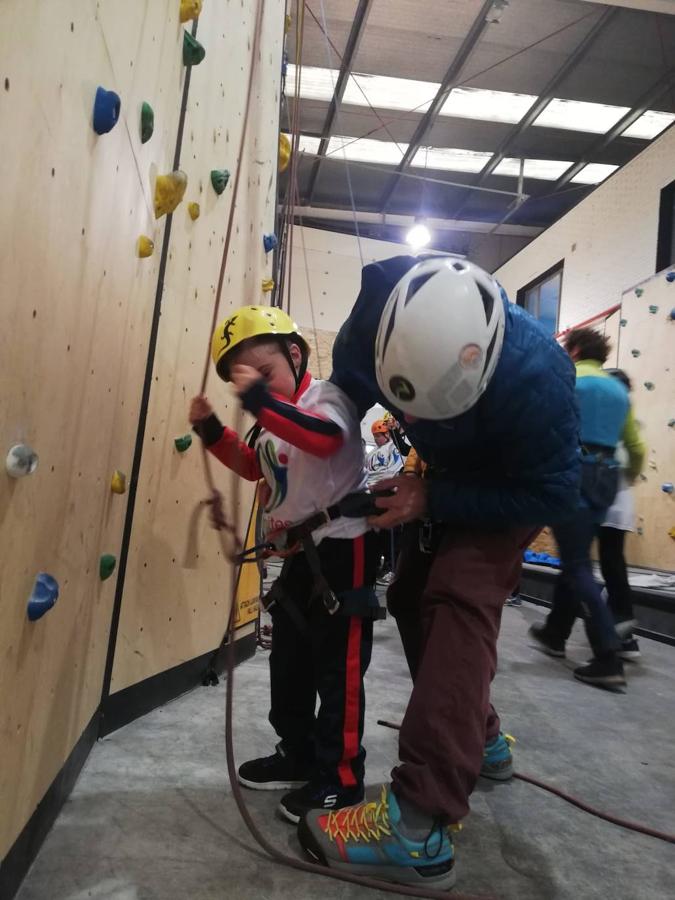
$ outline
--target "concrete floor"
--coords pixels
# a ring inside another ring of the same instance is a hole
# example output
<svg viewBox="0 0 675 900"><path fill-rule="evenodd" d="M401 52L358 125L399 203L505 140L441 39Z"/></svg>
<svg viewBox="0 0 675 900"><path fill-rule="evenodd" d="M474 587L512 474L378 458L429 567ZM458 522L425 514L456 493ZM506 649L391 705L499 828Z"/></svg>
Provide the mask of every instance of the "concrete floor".
<svg viewBox="0 0 675 900"><path fill-rule="evenodd" d="M224 690L223 686L199 689L109 736L95 747L75 789L19 893L19 900L210 900L226 898L325 900L392 896L289 870L270 862L253 846L231 798L225 771L223 740ZM505 609L494 698L506 729L517 737L516 768L554 784L617 815L675 833L675 648L643 640L644 664L631 667L627 694L612 694L577 683L571 677L572 662L550 660L526 644L527 625L542 616L542 610L526 605ZM651 900L674 897L675 847L604 823L525 783L514 781L504 785L480 784L472 799L472 812L457 839L458 891L511 900L588 899ZM377 626L375 651L369 675L366 741L370 783L385 779L397 755L396 732L376 726L377 717L399 721L411 687L392 620ZM275 739L267 721L267 662L263 651L237 670L236 735L238 760L271 750ZM247 792L254 816L277 846L292 854L300 853L293 828L274 816L278 794ZM589 656L580 629L570 644L570 656L577 664Z"/></svg>

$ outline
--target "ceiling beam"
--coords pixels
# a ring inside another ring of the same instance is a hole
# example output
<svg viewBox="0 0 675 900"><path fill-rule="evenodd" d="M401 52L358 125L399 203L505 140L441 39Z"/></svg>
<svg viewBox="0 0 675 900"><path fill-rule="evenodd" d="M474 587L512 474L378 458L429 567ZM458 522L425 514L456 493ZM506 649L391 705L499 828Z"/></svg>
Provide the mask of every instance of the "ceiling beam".
<svg viewBox="0 0 675 900"><path fill-rule="evenodd" d="M311 203L321 164L321 158L325 156L341 102L343 98L351 72L352 65L364 32L365 24L372 7L374 0L359 0L342 59L333 94L323 127L316 159L313 166L307 183L306 194L307 203Z"/></svg>
<svg viewBox="0 0 675 900"><path fill-rule="evenodd" d="M633 107L607 132L596 141L582 158L567 169L554 184L552 191L556 192L563 188L589 163L597 161L597 157L632 124L643 115L662 94L675 83L675 65L666 71L639 99Z"/></svg>
<svg viewBox="0 0 675 900"><path fill-rule="evenodd" d="M322 207L295 206L294 214L299 224L307 224L308 220L368 224L408 228L415 224L415 217L411 215L371 212L360 210L354 211L349 207L326 208ZM495 233L501 235L532 238L538 236L545 228L538 226L504 224L495 229L494 222L459 220L441 218L426 219L426 223L431 230L440 232Z"/></svg>
<svg viewBox="0 0 675 900"><path fill-rule="evenodd" d="M474 192L473 188L481 186L507 155L520 135L524 133L535 121L554 97L560 85L582 60L598 37L618 13L617 9L607 8L598 18L559 70L553 75L522 119L507 134L477 177L474 185L470 186L454 212L454 217L458 218Z"/></svg>
<svg viewBox="0 0 675 900"><path fill-rule="evenodd" d="M418 124L403 157L382 196L379 207L384 211L398 185L401 173L407 169L433 126L444 104L452 90L457 85L463 69L488 25L488 14L494 5L494 0L485 0L480 10L445 75L436 96Z"/></svg>

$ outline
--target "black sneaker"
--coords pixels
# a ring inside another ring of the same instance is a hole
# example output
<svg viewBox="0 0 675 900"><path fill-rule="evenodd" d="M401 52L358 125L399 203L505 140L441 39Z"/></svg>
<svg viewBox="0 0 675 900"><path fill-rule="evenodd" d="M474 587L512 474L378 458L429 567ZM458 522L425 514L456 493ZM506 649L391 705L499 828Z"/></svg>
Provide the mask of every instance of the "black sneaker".
<svg viewBox="0 0 675 900"><path fill-rule="evenodd" d="M256 790L287 790L300 787L306 784L311 777L313 766L309 762L300 761L295 757L285 752L281 744L278 744L273 755L248 761L242 764L238 770L238 780L241 785Z"/></svg>
<svg viewBox="0 0 675 900"><path fill-rule="evenodd" d="M625 661L637 662L641 657L641 653L637 639L632 638L622 641L621 647L618 652L619 658Z"/></svg>
<svg viewBox="0 0 675 900"><path fill-rule="evenodd" d="M622 640L627 640L632 636L632 632L638 623L636 619L625 619L615 622L615 629L616 632Z"/></svg>
<svg viewBox="0 0 675 900"><path fill-rule="evenodd" d="M612 688L626 685L622 661L617 657L612 657L608 659L593 659L589 664L579 667L574 670L574 676L579 680L589 684Z"/></svg>
<svg viewBox="0 0 675 900"><path fill-rule="evenodd" d="M322 782L311 782L285 795L280 802L279 811L284 818L293 823L299 823L306 813L319 809L335 810L360 803L364 796L364 789L363 785L348 787Z"/></svg>
<svg viewBox="0 0 675 900"><path fill-rule="evenodd" d="M528 631L528 635L536 647L552 657L565 658L565 642L559 639L554 638L547 633L545 623L534 623Z"/></svg>
<svg viewBox="0 0 675 900"><path fill-rule="evenodd" d="M519 594L515 594L507 598L505 605L513 607L518 607L522 606L523 602L522 598Z"/></svg>

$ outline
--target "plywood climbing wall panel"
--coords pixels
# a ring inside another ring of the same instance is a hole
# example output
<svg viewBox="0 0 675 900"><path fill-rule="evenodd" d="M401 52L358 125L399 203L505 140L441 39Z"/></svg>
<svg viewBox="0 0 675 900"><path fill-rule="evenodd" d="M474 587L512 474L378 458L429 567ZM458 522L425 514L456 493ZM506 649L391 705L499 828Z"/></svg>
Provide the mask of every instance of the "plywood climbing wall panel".
<svg viewBox="0 0 675 900"><path fill-rule="evenodd" d="M233 239L219 318L240 304L270 302L261 291L262 278L271 275L271 254L268 260L263 249L263 233L274 231L279 95L284 9L282 0L267 0L244 159L237 159L251 54L256 3L205 3L195 36L206 48L206 59L192 71L180 165L189 178L185 199L174 216L144 448L112 682L113 693L216 647L221 638L229 615L231 573L200 501L206 496L198 440L183 456L174 449L173 438L189 431L187 416L190 399L198 390L210 337L210 324L236 167L242 168ZM236 407L231 390L211 372L207 392L223 423L234 424ZM232 175L226 191L218 197L210 182L211 169L228 169ZM216 463L216 477L227 504L234 493L229 473ZM245 528L253 493L245 487L240 494L240 520ZM199 203L201 215L193 222L188 213L188 203Z"/></svg>
<svg viewBox="0 0 675 900"><path fill-rule="evenodd" d="M0 473L0 731L2 738L0 781L0 857L6 853L99 705L116 577L101 583L97 572L100 553L119 553L127 497L109 493L112 468L130 471L157 274L157 256L141 261L135 255L136 236L145 232L161 242L164 224L153 222L149 177L151 165L167 168L173 155L183 72L177 2L153 0L102 0L98 2L5 0L0 31L0 182L4 188L0 216L1 375L0 420L3 459L10 445L26 441L41 457L36 473L17 482ZM26 602L37 571L49 571L60 583L61 595L55 607L37 623L26 620ZM122 96L121 118L110 133L98 137L91 128L95 88L100 84ZM156 130L150 142L140 145L139 114L143 99L155 108Z"/></svg>
<svg viewBox="0 0 675 900"><path fill-rule="evenodd" d="M644 479L636 482L635 491L638 532L628 537L626 556L630 564L675 571L675 539L668 534L675 526L675 494L663 492L662 485L675 482L675 320L671 318L671 310L675 316L675 280L667 281L667 273L660 273L623 294L621 317L625 323L620 329L619 366L628 372L633 383L632 399L635 415L641 425L648 450Z"/></svg>

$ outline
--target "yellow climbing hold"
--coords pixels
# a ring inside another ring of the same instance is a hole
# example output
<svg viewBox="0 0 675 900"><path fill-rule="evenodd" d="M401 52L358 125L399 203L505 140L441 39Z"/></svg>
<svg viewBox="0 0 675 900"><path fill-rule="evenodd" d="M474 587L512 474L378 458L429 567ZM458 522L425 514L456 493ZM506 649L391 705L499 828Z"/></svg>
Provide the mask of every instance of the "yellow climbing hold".
<svg viewBox="0 0 675 900"><path fill-rule="evenodd" d="M137 255L141 258L146 258L151 256L154 251L154 243L151 238L141 235L137 241Z"/></svg>
<svg viewBox="0 0 675 900"><path fill-rule="evenodd" d="M671 538L675 539L675 526L672 526L668 533Z"/></svg>
<svg viewBox="0 0 675 900"><path fill-rule="evenodd" d="M290 31L292 23L292 17L290 14L286 14L285 19L284 30L284 34L287 35Z"/></svg>
<svg viewBox="0 0 675 900"><path fill-rule="evenodd" d="M154 205L155 209L155 217L159 218L164 215L171 213L175 210L183 198L187 187L187 175L183 172L178 170L165 175L158 175L156 180Z"/></svg>
<svg viewBox="0 0 675 900"><path fill-rule="evenodd" d="M124 494L126 491L126 475L119 470L114 470L111 481L111 491L117 494Z"/></svg>
<svg viewBox="0 0 675 900"><path fill-rule="evenodd" d="M188 212L190 217L194 222L200 215L200 207L199 203L195 202L190 202L188 205Z"/></svg>
<svg viewBox="0 0 675 900"><path fill-rule="evenodd" d="M203 4L202 0L180 0L180 13L179 17L181 23L196 19L201 13Z"/></svg>
<svg viewBox="0 0 675 900"><path fill-rule="evenodd" d="M273 291L275 284L274 279L263 279L262 284L262 292L267 293Z"/></svg>
<svg viewBox="0 0 675 900"><path fill-rule="evenodd" d="M289 164L291 156L291 144L287 135L282 132L279 136L279 148L278 169L279 173L285 172Z"/></svg>

